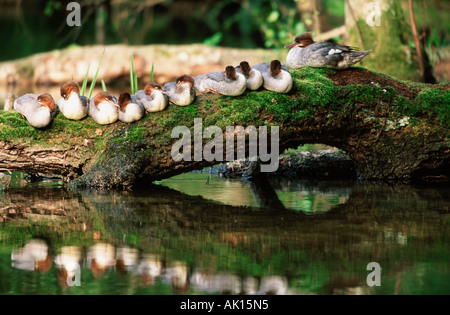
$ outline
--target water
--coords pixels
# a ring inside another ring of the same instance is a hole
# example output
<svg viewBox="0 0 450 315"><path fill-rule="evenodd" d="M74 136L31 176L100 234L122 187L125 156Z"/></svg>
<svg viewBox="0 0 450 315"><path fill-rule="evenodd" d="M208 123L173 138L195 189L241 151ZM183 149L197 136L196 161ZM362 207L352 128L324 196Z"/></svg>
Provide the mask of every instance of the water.
<svg viewBox="0 0 450 315"><path fill-rule="evenodd" d="M66 190L58 180L30 183L15 173L11 190L0 193L0 294L154 294L163 295L186 294L238 294L449 294L449 214L450 199L448 184L416 185L358 182L299 181L274 178L262 185L236 180L219 179L206 173L190 173L162 181L145 190L129 191ZM370 261L381 265L380 286L368 287L366 279L372 270L365 270Z"/></svg>

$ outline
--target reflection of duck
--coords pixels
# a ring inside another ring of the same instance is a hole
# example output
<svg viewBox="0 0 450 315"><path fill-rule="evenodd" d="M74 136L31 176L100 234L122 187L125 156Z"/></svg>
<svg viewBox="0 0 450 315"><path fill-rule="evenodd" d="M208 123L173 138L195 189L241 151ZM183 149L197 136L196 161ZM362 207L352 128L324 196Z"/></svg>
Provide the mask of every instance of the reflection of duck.
<svg viewBox="0 0 450 315"><path fill-rule="evenodd" d="M173 288L176 292L181 294L189 292L190 288L190 285L188 271L188 266L183 262L179 261L175 261L165 268L163 274L163 281L171 283Z"/></svg>
<svg viewBox="0 0 450 315"><path fill-rule="evenodd" d="M191 277L191 282L196 289L209 293L220 293L225 295L230 294L237 294L241 292L241 282L239 277L235 275L231 274L216 274L210 275L199 272L194 272Z"/></svg>
<svg viewBox="0 0 450 315"><path fill-rule="evenodd" d="M58 277L60 280L60 284L63 286L69 285L69 281L73 282L77 279L75 279L77 271L80 269L80 262L82 258L81 249L77 246L65 246L61 248L61 253L55 257L54 261L58 268Z"/></svg>
<svg viewBox="0 0 450 315"><path fill-rule="evenodd" d="M47 271L51 268L52 264L52 258L49 253L49 249L48 245L45 241L37 239L31 239L22 247L12 252L11 257L12 267L23 270Z"/></svg>
<svg viewBox="0 0 450 315"><path fill-rule="evenodd" d="M164 85L164 91L168 96L170 101L174 104L180 106L186 106L191 104L195 100L196 94L194 87L195 82L193 77L188 75L184 75L177 78L175 82L169 82Z"/></svg>
<svg viewBox="0 0 450 315"><path fill-rule="evenodd" d="M115 269L118 274L126 274L134 269L137 263L138 259L138 250L137 250L133 248L127 247L123 246L125 247L120 247L116 249L116 258Z"/></svg>
<svg viewBox="0 0 450 315"><path fill-rule="evenodd" d="M108 244L103 243L99 243L90 247L87 254L87 259L88 265L92 272L95 278L102 276L110 267L114 265L115 261L115 251L113 246Z"/></svg>
<svg viewBox="0 0 450 315"><path fill-rule="evenodd" d="M286 278L285 277L277 276L270 276L268 277L264 277L261 279L259 288L257 294L274 295L283 295L287 293L288 286L288 282Z"/></svg>
<svg viewBox="0 0 450 315"><path fill-rule="evenodd" d="M91 99L89 109L89 115L97 124L105 125L113 123L117 121L119 116L117 100L114 96L106 92L101 91L95 95L95 97Z"/></svg>
<svg viewBox="0 0 450 315"><path fill-rule="evenodd" d="M152 284L155 280L155 279L161 275L162 264L159 258L155 255L149 254L145 254L141 259L135 270L136 273L142 276L142 282L144 286L148 286Z"/></svg>
<svg viewBox="0 0 450 315"><path fill-rule="evenodd" d="M133 96L136 98L136 102L141 104L145 108L146 112L156 112L164 110L168 104L168 98L163 92L160 85L152 82L147 84L144 90L140 90Z"/></svg>
<svg viewBox="0 0 450 315"><path fill-rule="evenodd" d="M217 94L232 96L236 96L240 95L244 93L246 89L246 80L243 74L236 72L235 68L231 66L227 66L224 72L216 72L208 73L200 75L195 78L195 86L200 93L206 93L211 92Z"/></svg>
<svg viewBox="0 0 450 315"><path fill-rule="evenodd" d="M52 121L57 112L58 109L51 95L47 93L39 95L37 94L27 94L20 97L14 101L14 109L27 119L29 124L36 128L44 128L48 126Z"/></svg>
<svg viewBox="0 0 450 315"><path fill-rule="evenodd" d="M358 51L355 48L330 42L314 42L311 36L311 33L306 33L296 37L294 42L284 47L287 48L291 48L286 57L286 64L292 69L298 69L304 67L322 67L334 69L345 69L360 61L369 54L372 50L364 51Z"/></svg>
<svg viewBox="0 0 450 315"><path fill-rule="evenodd" d="M132 102L131 94L127 93L122 93L119 97L119 120L126 123L131 123L139 120L143 117L145 113L145 109L141 104L137 104L137 102Z"/></svg>
<svg viewBox="0 0 450 315"><path fill-rule="evenodd" d="M260 88L262 86L263 82L263 78L261 72L251 67L247 61L242 61L238 67L236 67L238 72L242 73L245 76L246 80L246 86L248 90L256 90Z"/></svg>
<svg viewBox="0 0 450 315"><path fill-rule="evenodd" d="M70 81L63 84L60 89L61 98L56 102L61 112L66 118L74 120L78 120L82 119L88 115L89 107L89 103L88 98L80 95L80 91L79 87L77 83L73 81Z"/></svg>
<svg viewBox="0 0 450 315"><path fill-rule="evenodd" d="M263 77L263 87L268 90L280 93L287 93L291 90L293 86L293 82L291 74L287 70L283 69L283 66L279 60L274 60L269 64L259 64L252 67L261 72Z"/></svg>

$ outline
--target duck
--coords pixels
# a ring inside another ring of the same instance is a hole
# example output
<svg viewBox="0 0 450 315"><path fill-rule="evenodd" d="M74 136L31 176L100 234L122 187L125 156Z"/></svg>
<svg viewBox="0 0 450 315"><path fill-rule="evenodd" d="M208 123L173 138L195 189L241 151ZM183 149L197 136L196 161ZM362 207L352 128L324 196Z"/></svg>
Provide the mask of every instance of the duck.
<svg viewBox="0 0 450 315"><path fill-rule="evenodd" d="M291 48L288 53L286 59L287 66L292 69L298 69L304 67L321 67L340 70L348 68L358 62L371 53L371 50L363 51L358 51L358 48L338 44L331 42L314 42L310 32L298 35L291 44L285 46L285 48Z"/></svg>
<svg viewBox="0 0 450 315"><path fill-rule="evenodd" d="M97 123L103 125L111 124L117 121L119 117L119 106L117 103L117 98L106 92L102 91L99 92L91 99L89 109L89 116Z"/></svg>
<svg viewBox="0 0 450 315"><path fill-rule="evenodd" d="M52 257L48 243L46 241L39 239L29 239L24 246L18 249L14 250L11 254L11 263L12 267L23 270L38 271L47 271L51 269L52 265Z"/></svg>
<svg viewBox="0 0 450 315"><path fill-rule="evenodd" d="M115 259L115 247L109 244L105 243L97 243L89 247L86 258L88 266L91 270L94 277L98 278L105 274L116 262Z"/></svg>
<svg viewBox="0 0 450 315"><path fill-rule="evenodd" d="M29 124L34 127L40 129L48 127L57 113L58 112L58 108L52 96L48 93L40 94L27 94L20 97L14 101L14 107L15 111L19 112L23 117L25 117Z"/></svg>
<svg viewBox="0 0 450 315"><path fill-rule="evenodd" d="M130 93L121 93L118 100L119 108L119 120L125 123L131 123L140 120L145 114L145 109L142 104L138 104L135 97L133 102Z"/></svg>
<svg viewBox="0 0 450 315"><path fill-rule="evenodd" d="M291 75L285 66L283 66L279 60L272 60L270 64L265 63L263 64L256 65L253 67L262 73L263 81L263 86L265 89L279 93L288 93L292 89L293 85L293 80Z"/></svg>
<svg viewBox="0 0 450 315"><path fill-rule="evenodd" d="M57 102L58 107L61 112L67 119L74 120L80 120L84 118L88 115L89 109L89 103L88 98L84 96L80 96L80 91L79 86L75 81L69 81L61 85L60 92L61 98Z"/></svg>
<svg viewBox="0 0 450 315"><path fill-rule="evenodd" d="M55 257L54 261L56 265L58 270L57 274L59 279L62 286L68 286L72 282L76 281L77 272L80 272L80 263L82 259L81 248L77 246L64 246L60 249L60 253Z"/></svg>
<svg viewBox="0 0 450 315"><path fill-rule="evenodd" d="M247 61L242 61L236 68L236 70L244 75L246 79L246 86L248 90L258 90L263 84L263 78L261 72L251 67Z"/></svg>
<svg viewBox="0 0 450 315"><path fill-rule="evenodd" d="M238 96L242 94L246 91L246 79L244 75L236 71L235 67L231 66L227 66L224 72L214 72L208 73L195 77L195 86L197 90L201 93L211 93L224 95L229 96Z"/></svg>
<svg viewBox="0 0 450 315"><path fill-rule="evenodd" d="M175 82L171 82L164 84L163 90L168 96L170 102L176 105L181 106L187 106L193 103L196 97L196 92L194 87L195 83L194 77L185 74L177 78Z"/></svg>
<svg viewBox="0 0 450 315"><path fill-rule="evenodd" d="M163 92L161 87L158 83L150 82L145 86L144 90L140 90L136 92L132 99L134 99L137 103L142 105L145 108L146 112L156 112L164 110L168 104L168 99L167 95Z"/></svg>

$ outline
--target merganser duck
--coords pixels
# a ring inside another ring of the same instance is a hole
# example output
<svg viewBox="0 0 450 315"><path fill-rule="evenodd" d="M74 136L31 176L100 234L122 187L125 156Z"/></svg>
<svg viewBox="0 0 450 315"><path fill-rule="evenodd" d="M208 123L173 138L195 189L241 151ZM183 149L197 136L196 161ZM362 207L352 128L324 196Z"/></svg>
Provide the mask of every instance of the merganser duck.
<svg viewBox="0 0 450 315"><path fill-rule="evenodd" d="M251 67L247 61L242 61L238 67L236 67L238 72L242 73L245 77L247 81L246 80L246 85L248 90L258 90L263 84L263 78L261 72Z"/></svg>
<svg viewBox="0 0 450 315"><path fill-rule="evenodd" d="M58 108L55 104L54 100L49 93L39 95L37 94L27 94L20 97L14 101L14 109L27 119L29 124L36 128L46 128L52 121L58 110Z"/></svg>
<svg viewBox="0 0 450 315"><path fill-rule="evenodd" d="M194 78L189 75L183 75L178 77L175 82L170 82L165 84L163 90L169 97L169 101L176 105L181 106L188 106L194 101L196 97L196 93L194 88L195 82Z"/></svg>
<svg viewBox="0 0 450 315"><path fill-rule="evenodd" d="M163 92L160 85L152 82L147 84L144 90L139 90L135 95L136 102L141 104L145 108L146 112L156 112L164 110L168 104L168 97Z"/></svg>
<svg viewBox="0 0 450 315"><path fill-rule="evenodd" d="M131 123L139 120L145 115L145 110L142 104L137 104L136 98L133 103L130 93L122 93L119 97L119 102L118 100L119 108L119 120L126 123Z"/></svg>
<svg viewBox="0 0 450 315"><path fill-rule="evenodd" d="M308 66L311 67L322 67L334 69L345 69L360 61L369 54L372 50L364 51L357 51L357 49L353 47L341 45L330 42L314 42L311 36L311 33L305 33L296 37L294 42L284 47L287 48L292 48L288 53L286 59L287 66L292 69L297 69Z"/></svg>
<svg viewBox="0 0 450 315"><path fill-rule="evenodd" d="M274 60L269 64L261 64L253 66L253 67L261 72L263 77L263 87L268 90L280 93L287 93L291 90L293 86L293 82L291 74L287 70L283 69L283 66L279 60Z"/></svg>
<svg viewBox="0 0 450 315"><path fill-rule="evenodd" d="M138 258L139 254L138 250L130 247L124 246L125 247L120 247L116 249L116 255L115 270L118 274L122 274L123 275L134 270L138 262Z"/></svg>
<svg viewBox="0 0 450 315"><path fill-rule="evenodd" d="M98 243L91 246L88 251L87 256L87 260L88 266L91 270L94 277L98 278L107 272L115 263L115 248L111 245L103 243Z"/></svg>
<svg viewBox="0 0 450 315"><path fill-rule="evenodd" d="M56 102L60 110L65 117L72 120L80 120L87 116L89 111L89 103L88 98L84 96L80 96L80 91L79 87L77 83L73 81L70 81L63 84L60 89L61 98Z"/></svg>
<svg viewBox="0 0 450 315"><path fill-rule="evenodd" d="M116 97L106 92L102 91L98 93L91 99L89 109L89 115L97 124L105 125L113 123L117 121L119 117L119 113L117 101Z"/></svg>
<svg viewBox="0 0 450 315"><path fill-rule="evenodd" d="M136 274L141 275L142 279L142 283L144 286L148 286L152 284L156 279L156 278L161 276L163 266L161 261L158 256L151 254L144 254L140 261L134 270Z"/></svg>
<svg viewBox="0 0 450 315"><path fill-rule="evenodd" d="M52 256L48 245L45 241L38 239L31 239L22 247L18 249L13 251L11 255L11 261L12 267L23 270L38 271L47 271L51 269L52 263Z"/></svg>
<svg viewBox="0 0 450 315"><path fill-rule="evenodd" d="M200 75L195 78L195 86L200 93L208 93L208 92L230 96L238 96L244 93L246 89L246 80L243 74L236 72L236 69L232 66L227 66L224 72L218 72L208 73Z"/></svg>
<svg viewBox="0 0 450 315"><path fill-rule="evenodd" d="M81 249L77 246L63 246L61 249L61 253L56 256L54 261L58 269L58 273L57 274L61 285L65 286L69 285L70 281L74 282L77 274L77 270L80 271L80 263L82 259Z"/></svg>

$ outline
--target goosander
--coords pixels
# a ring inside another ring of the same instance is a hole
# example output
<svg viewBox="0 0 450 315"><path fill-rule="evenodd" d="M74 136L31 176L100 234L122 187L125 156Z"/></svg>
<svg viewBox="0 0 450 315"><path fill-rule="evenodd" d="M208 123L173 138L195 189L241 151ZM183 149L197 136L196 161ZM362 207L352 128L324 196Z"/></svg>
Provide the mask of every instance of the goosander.
<svg viewBox="0 0 450 315"><path fill-rule="evenodd" d="M220 94L230 96L238 96L244 93L246 89L246 79L244 75L235 71L237 70L232 66L227 66L224 72L216 72L208 73L200 75L195 78L195 86L200 93L206 93L211 92L216 94Z"/></svg>
<svg viewBox="0 0 450 315"><path fill-rule="evenodd" d="M364 51L357 51L357 49L353 47L341 45L330 42L314 42L311 36L311 33L305 33L296 37L294 42L284 47L287 48L292 48L288 53L286 59L287 66L292 69L297 69L308 66L311 67L322 67L334 69L345 69L360 61L369 54L372 50Z"/></svg>
<svg viewBox="0 0 450 315"><path fill-rule="evenodd" d="M269 64L261 64L253 66L253 67L261 72L263 77L263 87L268 90L280 93L287 93L291 90L293 86L293 82L291 74L287 70L283 69L283 66L279 60L274 60Z"/></svg>
<svg viewBox="0 0 450 315"><path fill-rule="evenodd" d="M246 80L246 85L248 90L256 90L260 88L262 86L263 82L263 78L261 72L251 67L247 61L242 61L238 67L236 67L238 72L242 73L245 77L247 81Z"/></svg>
<svg viewBox="0 0 450 315"><path fill-rule="evenodd" d="M63 84L60 89L61 98L56 102L60 110L65 117L72 120L80 120L87 116L89 111L89 103L88 98L84 96L80 96L80 91L79 87L77 83L73 81L70 81Z"/></svg>
<svg viewBox="0 0 450 315"><path fill-rule="evenodd" d="M113 123L117 121L119 117L119 113L117 101L116 97L106 92L102 91L98 93L91 99L89 109L89 115L97 124L105 125Z"/></svg>
<svg viewBox="0 0 450 315"><path fill-rule="evenodd" d="M126 123L131 123L139 120L145 115L145 110L142 104L137 104L136 99L133 103L130 93L122 93L119 97L119 102L118 100L119 108L119 120Z"/></svg>
<svg viewBox="0 0 450 315"><path fill-rule="evenodd" d="M27 119L29 124L36 128L44 128L48 126L52 121L58 110L58 108L55 104L54 100L50 94L46 93L41 95L35 94L27 94L20 97L14 101L14 109Z"/></svg>
<svg viewBox="0 0 450 315"><path fill-rule="evenodd" d="M170 82L165 84L163 90L169 97L169 101L176 105L181 106L187 106L191 104L195 100L196 94L194 87L195 81L193 77L189 75L183 75L178 77L175 82Z"/></svg>
<svg viewBox="0 0 450 315"><path fill-rule="evenodd" d="M65 286L69 285L70 281L76 281L77 271L80 271L80 263L82 259L81 248L77 246L63 246L61 249L61 253L55 257L54 261L58 269L58 277L60 280L61 285Z"/></svg>
<svg viewBox="0 0 450 315"><path fill-rule="evenodd" d="M152 82L147 84L144 90L140 90L131 98L133 99L135 98L137 103L142 105L145 108L146 112L156 112L164 110L168 104L168 97L163 92L160 85Z"/></svg>
<svg viewBox="0 0 450 315"><path fill-rule="evenodd" d="M48 245L45 241L38 239L31 239L22 247L13 251L11 255L11 261L12 267L23 270L40 271L47 271L51 269L52 263L52 256Z"/></svg>
<svg viewBox="0 0 450 315"><path fill-rule="evenodd" d="M98 278L107 272L111 266L115 265L115 248L111 245L104 243L98 243L93 245L88 249L87 256L87 260L88 266L91 270L95 278Z"/></svg>

